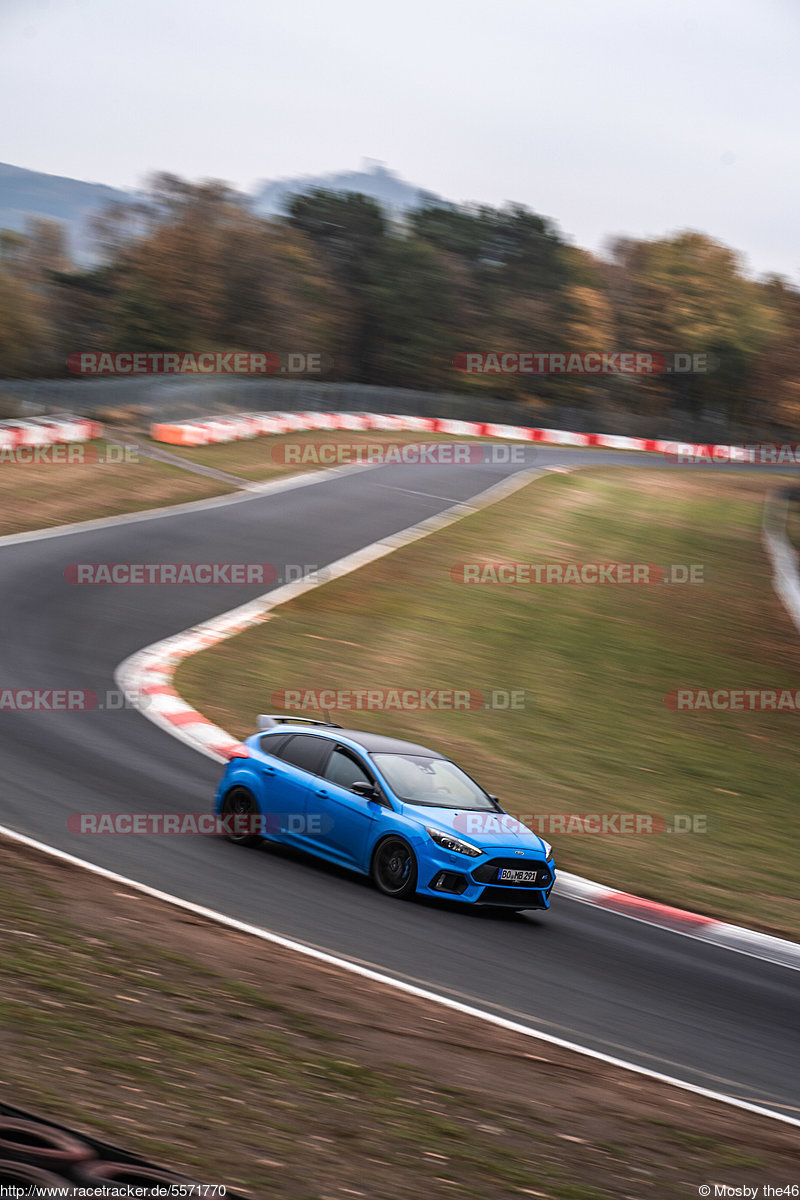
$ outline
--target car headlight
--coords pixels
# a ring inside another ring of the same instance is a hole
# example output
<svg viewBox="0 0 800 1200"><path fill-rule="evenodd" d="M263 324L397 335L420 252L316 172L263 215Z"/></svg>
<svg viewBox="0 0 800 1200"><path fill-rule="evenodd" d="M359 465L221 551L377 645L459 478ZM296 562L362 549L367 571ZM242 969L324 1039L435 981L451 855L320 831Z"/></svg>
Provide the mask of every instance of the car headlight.
<svg viewBox="0 0 800 1200"><path fill-rule="evenodd" d="M435 843L443 849L472 857L478 857L484 852L470 843L459 838L434 828L426 827L426 831Z"/></svg>
<svg viewBox="0 0 800 1200"><path fill-rule="evenodd" d="M546 861L552 861L553 855L552 845L543 839L540 839L544 847L546 855Z"/></svg>

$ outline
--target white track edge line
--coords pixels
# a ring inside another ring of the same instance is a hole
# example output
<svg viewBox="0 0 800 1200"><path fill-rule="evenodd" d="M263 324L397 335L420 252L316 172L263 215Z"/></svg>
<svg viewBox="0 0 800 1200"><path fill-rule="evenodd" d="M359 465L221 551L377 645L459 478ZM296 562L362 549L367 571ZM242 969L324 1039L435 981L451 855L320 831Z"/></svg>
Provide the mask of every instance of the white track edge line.
<svg viewBox="0 0 800 1200"><path fill-rule="evenodd" d="M488 507L555 469L543 464L506 477L466 502L460 502L417 524L341 558L326 568L326 576L322 581L309 577L284 585L255 599L135 652L116 667L113 679L128 697L138 696L142 663L168 659L180 644L206 631L218 633L217 643L242 631L236 622L252 616L254 625L266 620L273 609L325 584L331 582ZM644 914L623 911L602 903L601 895L619 890L565 872L556 877L555 891L564 897L658 929L788 969L800 970L800 944L710 918L703 932L672 927ZM140 709L143 716L173 737L220 764L226 762L226 757L194 737L185 726L177 726L156 710ZM570 473L581 466L557 467L558 473ZM724 938L738 937L746 943L739 946ZM748 938L761 940L761 947L746 944ZM220 730L229 745L237 740ZM164 668L172 675L177 664ZM765 953L773 945L772 955Z"/></svg>
<svg viewBox="0 0 800 1200"><path fill-rule="evenodd" d="M615 917L620 917L686 938L790 970L800 970L800 944L751 930L746 927L735 926L709 918L709 927L702 932L695 933L688 929L680 929L659 923L656 919L612 907L570 890L574 881L577 885L593 882L561 871L557 876L553 891L559 894L559 880L564 886L560 892L561 897L606 912ZM776 953L787 952L787 959L776 957L742 946L729 944L721 938L743 933L779 943ZM724 930L730 930L731 934L725 935ZM791 957L796 957L798 961L791 961ZM606 885L594 885L602 888Z"/></svg>
<svg viewBox="0 0 800 1200"><path fill-rule="evenodd" d="M511 494L543 475L547 468L533 467L500 480L467 501L460 502L416 524L351 553L325 567L325 579L318 580L311 576L279 587L239 606L136 651L117 666L113 677L119 687L134 703L141 692L141 668L144 663L168 659L180 644L207 631L226 631L225 637L242 630L230 628L238 621L252 616L254 625L262 622L273 609L325 584L341 578L405 546L441 530ZM139 707L140 713L163 730L219 763L227 761L224 756L199 743L181 727L175 725L150 707ZM228 742L233 743L237 740L228 734Z"/></svg>
<svg viewBox="0 0 800 1200"><path fill-rule="evenodd" d="M192 902L159 890L45 844L1 825L1 836L160 901L241 933L308 957L314 960L360 976L369 980L496 1026L507 1031L531 1037L562 1049L577 1053L610 1066L626 1070L713 1101L724 1103L742 1110L800 1128L800 1119L666 1075L588 1048L534 1028L404 981L294 940L233 918Z"/></svg>
<svg viewBox="0 0 800 1200"><path fill-rule="evenodd" d="M800 1120L667 1076L458 1002L259 928L134 881L0 825L0 834L20 843L221 924L395 988L508 1029L688 1091L766 1117L800 1127ZM297 596L351 572L478 511L544 475L548 468L537 467L508 477L471 499L346 557L331 565L325 581L301 580L278 589L239 607L243 609L263 603L263 614ZM222 497L78 525L1 538L0 545L41 536L51 536L193 510L219 506L315 482L342 472L340 467L330 471L316 472L265 486L261 492ZM158 648L230 617L240 610L236 609L140 650L119 665L114 678L125 691L121 677L125 668L140 656L153 656ZM142 711L153 723L218 762L225 760L156 714ZM666 928L632 914L616 913L658 928ZM705 940L681 930L667 930L697 940ZM753 952L725 946L756 958ZM591 907L600 907L584 898Z"/></svg>
<svg viewBox="0 0 800 1200"><path fill-rule="evenodd" d="M130 512L0 536L0 549L6 546L106 529L133 523L224 507L327 481L344 473L358 473L374 469L381 464L357 463L290 475L280 479L264 481L247 481L248 487L216 496Z"/></svg>

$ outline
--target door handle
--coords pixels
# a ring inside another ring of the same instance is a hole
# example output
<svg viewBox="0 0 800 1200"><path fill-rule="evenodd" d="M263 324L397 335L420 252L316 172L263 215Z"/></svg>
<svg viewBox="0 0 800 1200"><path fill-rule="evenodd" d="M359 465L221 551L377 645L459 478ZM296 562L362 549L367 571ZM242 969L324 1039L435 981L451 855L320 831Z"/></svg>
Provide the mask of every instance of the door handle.
<svg viewBox="0 0 800 1200"><path fill-rule="evenodd" d="M271 767L263 766L261 771L266 775L275 776L275 769Z"/></svg>
<svg viewBox="0 0 800 1200"><path fill-rule="evenodd" d="M326 797L324 796L328 796L328 793L326 789L316 789L316 795Z"/></svg>

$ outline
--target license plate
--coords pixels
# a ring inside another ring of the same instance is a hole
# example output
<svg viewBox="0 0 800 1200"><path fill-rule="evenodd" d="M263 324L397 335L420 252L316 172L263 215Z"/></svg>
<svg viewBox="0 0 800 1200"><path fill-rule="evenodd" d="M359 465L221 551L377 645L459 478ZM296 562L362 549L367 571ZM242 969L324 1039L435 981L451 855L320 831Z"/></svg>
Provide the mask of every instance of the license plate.
<svg viewBox="0 0 800 1200"><path fill-rule="evenodd" d="M498 872L498 882L527 883L536 883L538 872L534 870L530 870L503 868Z"/></svg>

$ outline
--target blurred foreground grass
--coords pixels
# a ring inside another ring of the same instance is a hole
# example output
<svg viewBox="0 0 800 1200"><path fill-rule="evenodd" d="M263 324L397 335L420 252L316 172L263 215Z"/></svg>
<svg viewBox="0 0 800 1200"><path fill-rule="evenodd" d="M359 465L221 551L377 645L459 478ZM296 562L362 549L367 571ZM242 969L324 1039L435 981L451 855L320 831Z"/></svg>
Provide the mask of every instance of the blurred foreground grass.
<svg viewBox="0 0 800 1200"><path fill-rule="evenodd" d="M498 1200L535 1195L551 1200L607 1200L621 1196L684 1197L705 1179L778 1184L791 1176L794 1130L435 1006L207 922L0 839L0 1038L3 1048L0 1076L4 1099L186 1174L201 1184L225 1184L230 1191L285 1200L471 1197ZM222 843L219 853L243 853Z"/></svg>

